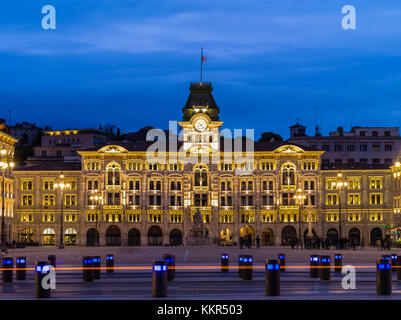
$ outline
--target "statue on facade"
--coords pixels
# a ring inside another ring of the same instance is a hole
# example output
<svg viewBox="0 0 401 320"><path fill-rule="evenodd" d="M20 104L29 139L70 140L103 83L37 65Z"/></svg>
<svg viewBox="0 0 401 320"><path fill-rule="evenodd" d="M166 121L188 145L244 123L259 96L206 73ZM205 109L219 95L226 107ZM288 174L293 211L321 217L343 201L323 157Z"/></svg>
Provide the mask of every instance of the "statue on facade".
<svg viewBox="0 0 401 320"><path fill-rule="evenodd" d="M199 209L199 207L194 214L193 216L193 220L192 225L190 229L188 238L187 239L187 244L192 245L199 245L208 244L209 241L208 236L208 230L205 228L202 215Z"/></svg>

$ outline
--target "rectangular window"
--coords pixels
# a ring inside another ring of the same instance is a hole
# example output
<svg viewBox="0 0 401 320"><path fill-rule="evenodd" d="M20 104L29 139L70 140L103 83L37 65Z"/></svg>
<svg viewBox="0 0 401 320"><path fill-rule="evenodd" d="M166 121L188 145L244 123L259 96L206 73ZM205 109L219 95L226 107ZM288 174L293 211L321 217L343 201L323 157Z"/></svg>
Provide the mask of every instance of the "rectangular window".
<svg viewBox="0 0 401 320"><path fill-rule="evenodd" d="M348 204L351 205L360 205L360 194L348 194Z"/></svg>
<svg viewBox="0 0 401 320"><path fill-rule="evenodd" d="M382 203L382 195L381 193L378 193L374 194L370 194L370 204L375 205L383 204Z"/></svg>
<svg viewBox="0 0 401 320"><path fill-rule="evenodd" d="M338 205L338 195L336 194L327 194L326 197L326 205Z"/></svg>
<svg viewBox="0 0 401 320"><path fill-rule="evenodd" d="M367 145L363 144L364 145L360 145L360 151L367 151L368 147L367 149Z"/></svg>
<svg viewBox="0 0 401 320"><path fill-rule="evenodd" d="M22 206L32 206L33 204L33 196L31 195L23 195L22 198Z"/></svg>

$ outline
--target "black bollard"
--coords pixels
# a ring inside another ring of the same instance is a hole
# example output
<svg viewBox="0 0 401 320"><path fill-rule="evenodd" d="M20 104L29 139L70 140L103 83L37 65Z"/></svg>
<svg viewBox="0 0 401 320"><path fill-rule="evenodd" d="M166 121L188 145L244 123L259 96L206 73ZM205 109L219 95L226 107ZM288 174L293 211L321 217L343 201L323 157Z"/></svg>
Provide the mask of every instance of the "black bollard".
<svg viewBox="0 0 401 320"><path fill-rule="evenodd" d="M168 267L167 276L168 281L170 281L174 280L175 276L175 256L170 254L164 254L163 256L163 260L166 261Z"/></svg>
<svg viewBox="0 0 401 320"><path fill-rule="evenodd" d="M391 295L392 291L392 281L391 262L387 259L379 259L377 260L376 281L376 287L377 295Z"/></svg>
<svg viewBox="0 0 401 320"><path fill-rule="evenodd" d="M13 280L13 258L11 257L4 257L6 258L2 258L2 282L5 283L12 282Z"/></svg>
<svg viewBox="0 0 401 320"><path fill-rule="evenodd" d="M238 275L241 279L243 276L243 259L244 255L239 255L238 258Z"/></svg>
<svg viewBox="0 0 401 320"><path fill-rule="evenodd" d="M16 262L16 280L26 280L26 257L17 257Z"/></svg>
<svg viewBox="0 0 401 320"><path fill-rule="evenodd" d="M83 281L84 281L88 282L93 281L93 257L89 256L85 256L87 257L83 257Z"/></svg>
<svg viewBox="0 0 401 320"><path fill-rule="evenodd" d="M101 257L99 256L94 256L93 259L93 268L94 266L93 275L93 279L100 279L101 277Z"/></svg>
<svg viewBox="0 0 401 320"><path fill-rule="evenodd" d="M55 269L56 267L56 255L48 255L48 263L54 267Z"/></svg>
<svg viewBox="0 0 401 320"><path fill-rule="evenodd" d="M286 266L286 259L285 254L281 254L283 253L279 254L278 253L278 257L280 266L280 271L283 271L283 273L286 269L285 264Z"/></svg>
<svg viewBox="0 0 401 320"><path fill-rule="evenodd" d="M153 261L152 264L153 271L152 274L152 296L155 297L166 297L167 295L167 288L168 284L167 275L168 271L167 262L164 260L159 260L157 261Z"/></svg>
<svg viewBox="0 0 401 320"><path fill-rule="evenodd" d="M330 280L331 270L331 258L332 257L324 255L326 256L321 256L320 261L320 279L323 280Z"/></svg>
<svg viewBox="0 0 401 320"><path fill-rule="evenodd" d="M397 256L397 265L396 269L397 275L397 280L401 280L401 256Z"/></svg>
<svg viewBox="0 0 401 320"><path fill-rule="evenodd" d="M114 273L114 255L106 255L106 272L110 274L113 273Z"/></svg>
<svg viewBox="0 0 401 320"><path fill-rule="evenodd" d="M392 271L395 272L396 272L398 268L397 269L398 264L397 261L398 263L398 258L397 254L391 254L391 259Z"/></svg>
<svg viewBox="0 0 401 320"><path fill-rule="evenodd" d="M50 273L50 267L46 261L38 261L36 265L35 272L35 287L36 297L39 298L50 298L51 292L51 291L50 287L46 289L42 287L42 281L45 276Z"/></svg>
<svg viewBox="0 0 401 320"><path fill-rule="evenodd" d="M244 266L243 273L243 280L252 280L253 276L253 256L251 255L244 255L243 258L243 268Z"/></svg>
<svg viewBox="0 0 401 320"><path fill-rule="evenodd" d="M229 255L227 253L223 253L222 255L221 253L221 271L224 272L229 272Z"/></svg>
<svg viewBox="0 0 401 320"><path fill-rule="evenodd" d="M337 272L342 272L342 258L343 258L341 254L335 254L334 259L334 271Z"/></svg>
<svg viewBox="0 0 401 320"><path fill-rule="evenodd" d="M266 268L265 279L265 287L266 295L269 296L279 296L280 294L280 265L277 260L266 260L265 264Z"/></svg>
<svg viewBox="0 0 401 320"><path fill-rule="evenodd" d="M319 270L320 266L319 267L320 261L320 257L317 255L311 255L310 260L310 277L315 278L319 278L319 274L320 274Z"/></svg>

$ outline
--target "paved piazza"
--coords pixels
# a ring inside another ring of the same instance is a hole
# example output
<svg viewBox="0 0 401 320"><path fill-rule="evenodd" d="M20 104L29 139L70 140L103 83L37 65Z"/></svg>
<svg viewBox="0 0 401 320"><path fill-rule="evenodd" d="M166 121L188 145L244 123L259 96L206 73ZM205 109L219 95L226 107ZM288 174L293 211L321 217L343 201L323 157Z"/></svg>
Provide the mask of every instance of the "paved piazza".
<svg viewBox="0 0 401 320"><path fill-rule="evenodd" d="M34 248L10 250L7 256L26 256L29 269L38 260L47 260L47 254L57 254L57 268L61 268L56 271L56 289L51 291L51 299L106 299L121 300L132 299L136 300L151 299L182 300L188 299L237 300L282 299L305 299L309 300L332 299L392 299L397 300L401 298L401 281L396 281L396 273L393 271L393 294L389 296L376 296L376 285L375 260L384 254L401 252L395 248L390 251L382 251L376 248L367 248L363 251L359 250L307 250L278 247L243 249L236 247L218 247L214 246L194 247L182 247L99 247L93 248L78 247L61 249L47 248ZM333 256L337 252L343 253L343 265L365 266L357 269L356 290L344 290L341 285L342 275L331 272L331 280L323 281L309 276L309 255L314 254ZM150 268L152 260L161 259L166 252L176 255L176 268L187 267L176 271L176 278L168 283L168 298L152 298L152 274ZM265 297L265 272L263 267L265 259L277 258L278 253L286 253L287 272L281 272L281 295L277 297ZM103 267L105 254L115 254L115 274L107 275L103 270L101 279L86 283L82 281L82 256L93 255L101 255ZM27 271L27 280L2 284L1 299L35 299L34 271ZM251 281L242 280L238 276L236 259L238 254L251 254L254 258L254 275ZM222 252L230 254L230 272L223 274L220 270L220 256ZM139 267L134 270L128 267ZM298 266L292 270L290 266Z"/></svg>
<svg viewBox="0 0 401 320"><path fill-rule="evenodd" d="M286 247L266 247L247 249L241 249L235 247L202 246L172 247L169 246L161 247L73 247L62 249L41 247L9 250L8 256L16 257L19 256L26 256L29 265L33 265L36 260L47 260L47 255L52 254L57 255L57 266L66 265L82 264L82 257L89 255L99 255L104 258L107 254L115 254L116 265L151 265L152 260L162 259L163 254L169 253L176 255L176 265L219 265L221 252L230 254L230 263L236 262L238 254L249 254L254 256L254 265L263 265L266 259L276 259L279 253L285 253L287 265L295 264L298 265L302 264L309 265L309 258L311 254L328 255L333 255L336 253L343 253L343 264L374 264L376 259L381 257L382 254L400 253L400 248L394 248L390 251L382 251L380 248L368 247L363 250L337 250L333 249L327 250L317 250L293 249Z"/></svg>

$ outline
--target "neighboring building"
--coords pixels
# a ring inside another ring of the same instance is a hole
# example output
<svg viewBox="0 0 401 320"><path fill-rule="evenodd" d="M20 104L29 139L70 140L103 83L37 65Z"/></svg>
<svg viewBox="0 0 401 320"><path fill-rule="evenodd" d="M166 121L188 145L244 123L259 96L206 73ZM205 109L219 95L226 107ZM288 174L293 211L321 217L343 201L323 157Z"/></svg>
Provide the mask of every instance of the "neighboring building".
<svg viewBox="0 0 401 320"><path fill-rule="evenodd" d="M36 165L43 161L52 161L56 160L67 161L80 161L80 157L77 151L80 150L95 147L93 146L104 145L106 142L106 138L102 131L94 129L72 129L70 130L66 130L44 131L41 140L41 145L34 148L34 153L33 157L29 157L27 161L27 166Z"/></svg>
<svg viewBox="0 0 401 320"><path fill-rule="evenodd" d="M353 127L350 132L344 132L343 128L339 127L336 131L329 133L329 136L321 136L319 132L314 136L306 136L306 127L298 123L290 128L290 137L289 141L308 147L312 149L325 151L322 160L322 164L333 163L340 164L351 163L374 164L384 164L390 167L401 154L401 138L398 127Z"/></svg>
<svg viewBox="0 0 401 320"><path fill-rule="evenodd" d="M40 139L41 133L43 129L33 124L26 122L22 122L24 123L18 123L14 126L9 126L8 130L9 130L10 135L18 139L19 140L17 144L25 147L29 146L33 146L35 144L40 142Z"/></svg>
<svg viewBox="0 0 401 320"><path fill-rule="evenodd" d="M13 232L12 225L14 214L14 201L15 203L13 167L9 165L13 162L15 148L14 146L17 141L17 139L2 131L0 131L0 163L1 161L0 170L0 211L0 216L2 215L3 205L4 205L5 228L6 241L10 243L13 237L12 236ZM7 168L4 168L3 163L7 163ZM4 198L4 204L3 203L3 196Z"/></svg>
<svg viewBox="0 0 401 320"><path fill-rule="evenodd" d="M199 210L207 229L210 243L238 243L240 236L250 235L253 240L259 235L263 245L283 244L288 245L294 237L306 234L309 230L319 236L334 239L339 229L339 216L341 211L342 236L353 238L358 245L362 237L367 245L385 234L384 224L392 224L392 211L393 195L391 185L391 170L385 164L320 164L325 152L290 142L255 142L253 156L247 157L232 148L238 141L241 146L246 145L246 140L219 139L219 129L223 123L219 117L219 109L212 95L211 83L191 83L189 98L183 110L183 142L177 143L177 149L169 150L152 155L148 152L151 142L137 141L123 142L78 151L82 165L59 161L43 162L39 165L15 170L16 184L15 230L19 240L30 238L43 245L53 245L59 242L61 212L64 212L64 231L66 244L91 245L99 238L100 245L159 245L168 244L179 245L186 242L190 233L194 214ZM64 197L53 188L61 176L74 187L64 192ZM341 191L341 196L332 183L339 180L339 172L350 187ZM300 194L306 197L301 202L295 198ZM163 139L156 142L163 145Z"/></svg>

